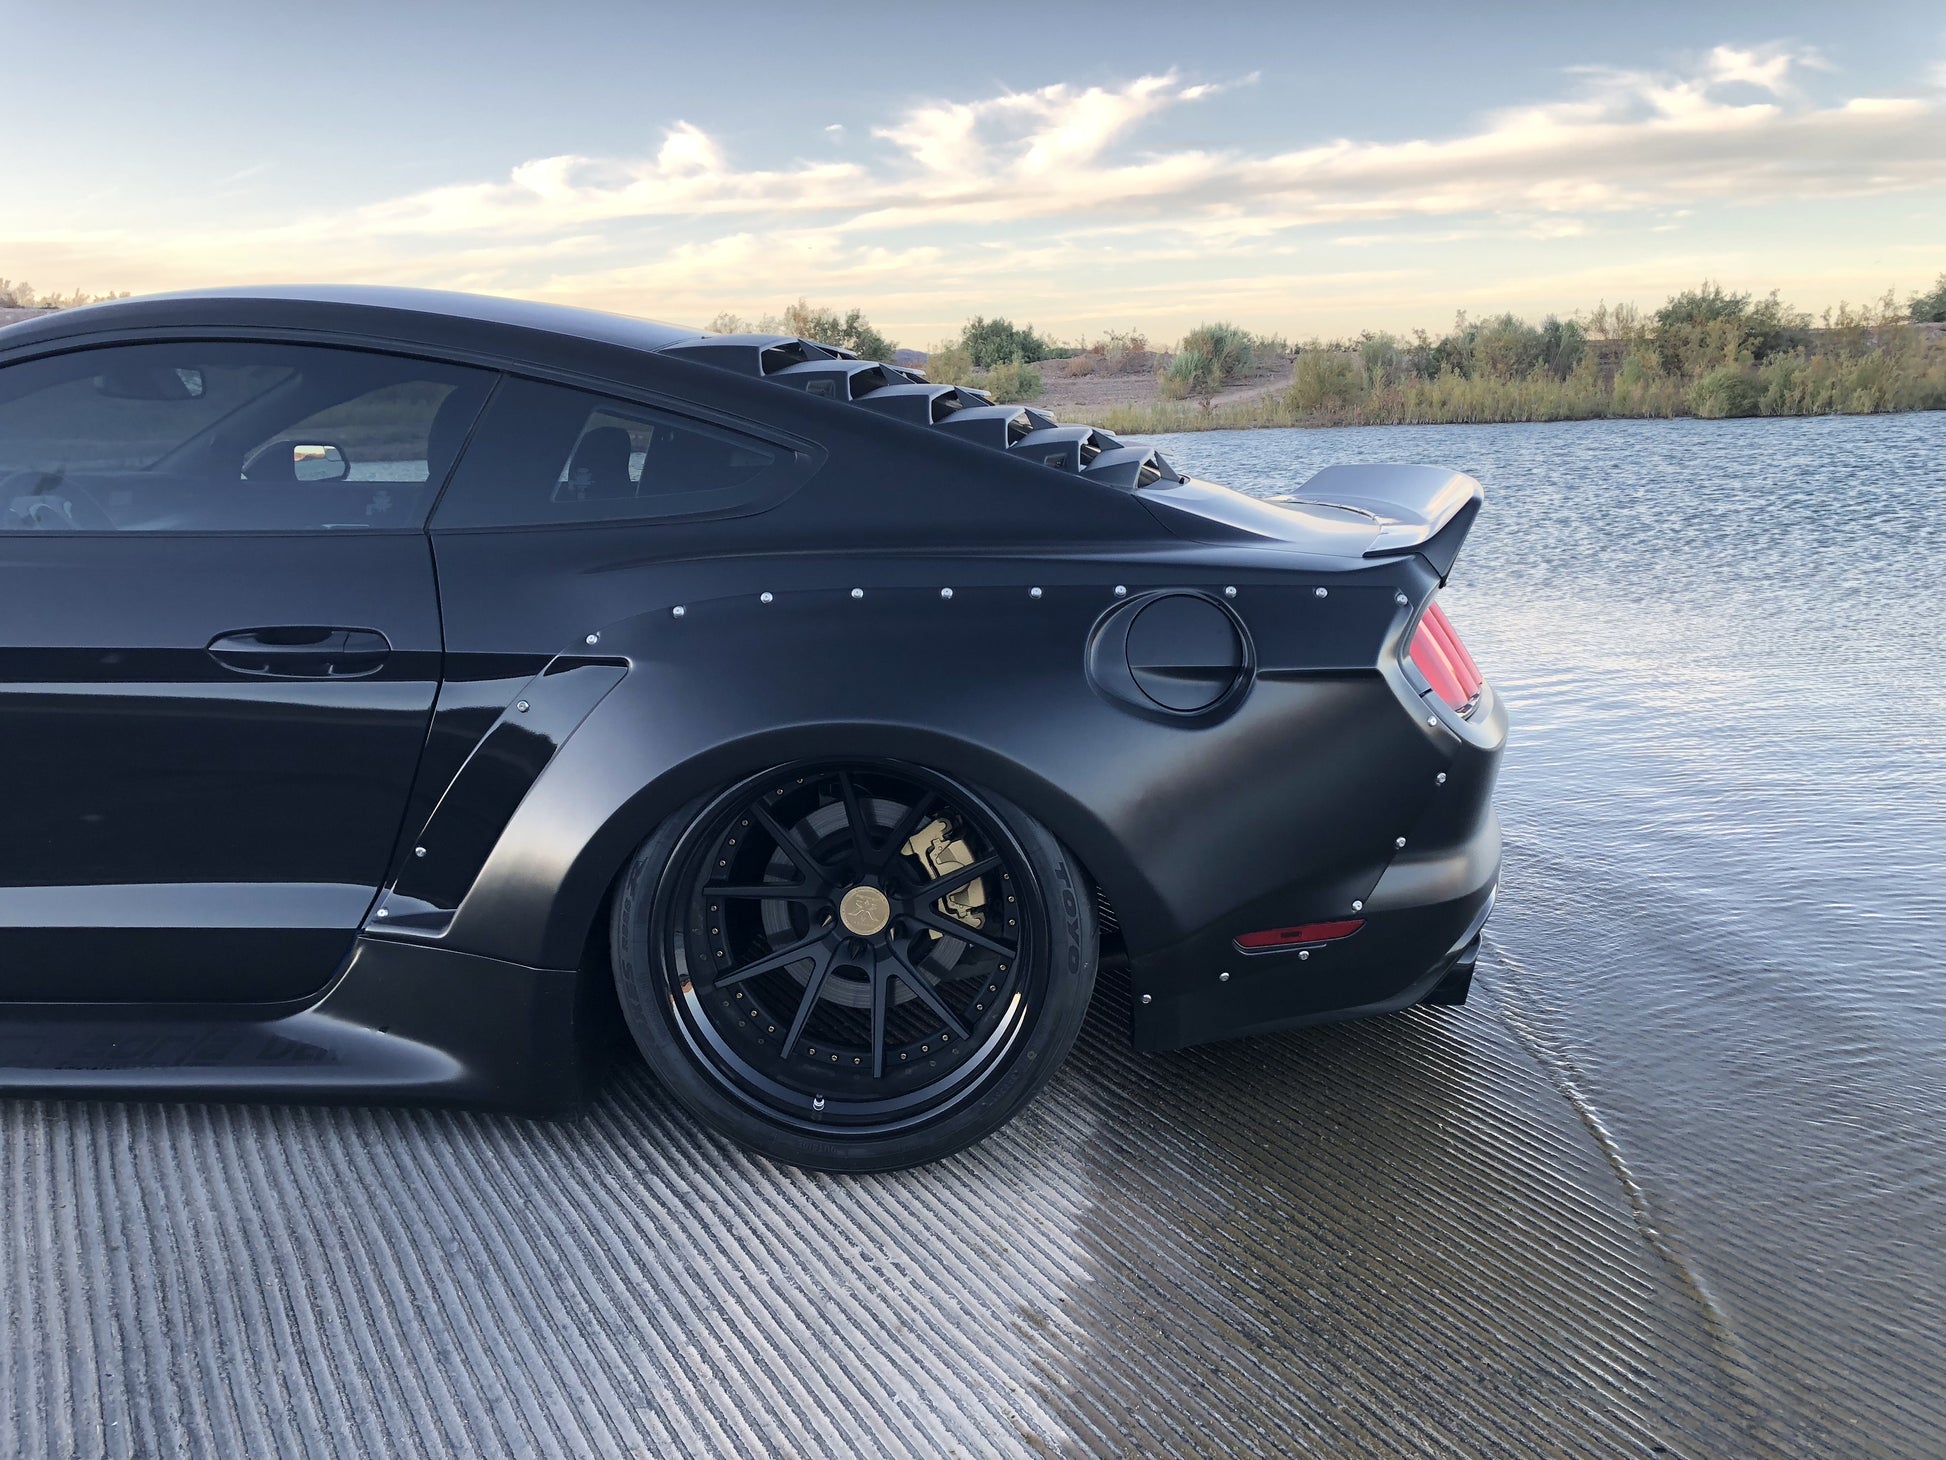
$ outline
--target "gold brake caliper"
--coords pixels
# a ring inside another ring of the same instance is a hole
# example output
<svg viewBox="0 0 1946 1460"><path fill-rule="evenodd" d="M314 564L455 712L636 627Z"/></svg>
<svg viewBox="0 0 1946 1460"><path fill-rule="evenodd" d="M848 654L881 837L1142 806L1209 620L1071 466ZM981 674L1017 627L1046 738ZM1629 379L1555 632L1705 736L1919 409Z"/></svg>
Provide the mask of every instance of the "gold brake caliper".
<svg viewBox="0 0 1946 1460"><path fill-rule="evenodd" d="M920 861L934 879L974 864L976 859L967 841L952 837L948 821L936 818L904 844L902 851ZM982 876L949 893L935 905L941 913L971 928L978 929L984 926L986 898L985 880ZM934 940L941 936L937 929L928 929Z"/></svg>

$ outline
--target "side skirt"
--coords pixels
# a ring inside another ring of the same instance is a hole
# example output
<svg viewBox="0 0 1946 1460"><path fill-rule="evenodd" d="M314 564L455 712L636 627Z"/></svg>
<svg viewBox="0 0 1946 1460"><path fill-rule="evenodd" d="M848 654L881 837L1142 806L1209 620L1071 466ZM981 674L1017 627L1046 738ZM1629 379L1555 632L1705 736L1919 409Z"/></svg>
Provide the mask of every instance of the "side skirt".
<svg viewBox="0 0 1946 1460"><path fill-rule="evenodd" d="M360 937L342 973L315 1002L301 1008L22 1004L0 1005L0 1090L257 1098L454 1103L548 1115L569 1109L587 1098L601 1057L590 981L576 971L535 969L434 946Z"/></svg>

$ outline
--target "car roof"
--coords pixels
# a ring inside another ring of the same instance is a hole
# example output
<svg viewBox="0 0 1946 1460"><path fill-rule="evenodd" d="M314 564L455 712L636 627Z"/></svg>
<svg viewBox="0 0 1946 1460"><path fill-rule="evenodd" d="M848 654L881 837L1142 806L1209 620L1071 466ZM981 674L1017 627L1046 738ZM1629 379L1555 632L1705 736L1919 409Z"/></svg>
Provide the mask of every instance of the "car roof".
<svg viewBox="0 0 1946 1460"><path fill-rule="evenodd" d="M1066 427L1057 443L1046 432L1056 422L1044 412L1020 405L996 406L983 390L928 384L923 372L856 358L852 351L787 335L724 335L590 309L458 292L390 286L334 285L268 285L218 288L113 300L60 311L0 330L0 357L16 346L61 348L125 331L260 328L331 332L402 345L483 349L493 355L532 356L536 336L655 354L853 403L873 415L901 418L1004 451L1024 448L1023 458L1127 490L1180 477L1155 450L1135 448L1092 426Z"/></svg>
<svg viewBox="0 0 1946 1460"><path fill-rule="evenodd" d="M413 315L534 331L649 351L701 337L701 330L597 310L452 291L392 286L340 285L269 285L228 287L157 294L90 304L32 320L32 334L48 335L109 330L124 325L234 323L240 304L257 323L315 324L322 312L347 311L359 314Z"/></svg>

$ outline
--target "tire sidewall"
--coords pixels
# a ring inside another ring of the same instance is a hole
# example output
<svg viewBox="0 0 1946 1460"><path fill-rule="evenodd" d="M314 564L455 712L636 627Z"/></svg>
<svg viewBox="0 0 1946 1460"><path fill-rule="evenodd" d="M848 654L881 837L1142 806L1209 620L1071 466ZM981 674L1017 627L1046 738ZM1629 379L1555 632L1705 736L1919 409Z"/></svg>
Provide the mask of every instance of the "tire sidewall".
<svg viewBox="0 0 1946 1460"><path fill-rule="evenodd" d="M1077 861L1036 819L995 793L968 787L1001 819L1018 843L1038 885L1045 921L1042 937L1048 964L1040 1010L1031 1014L1019 1046L970 1098L922 1125L894 1132L827 1138L771 1120L726 1092L698 1066L675 1013L654 939L654 911L666 878L680 874L673 856L700 814L719 797L701 797L671 816L636 852L617 887L610 928L615 984L626 1021L647 1063L667 1090L697 1119L747 1148L781 1161L825 1171L858 1172L893 1170L937 1160L979 1140L1015 1116L1051 1078L1079 1035L1092 991L1099 949L1093 893Z"/></svg>

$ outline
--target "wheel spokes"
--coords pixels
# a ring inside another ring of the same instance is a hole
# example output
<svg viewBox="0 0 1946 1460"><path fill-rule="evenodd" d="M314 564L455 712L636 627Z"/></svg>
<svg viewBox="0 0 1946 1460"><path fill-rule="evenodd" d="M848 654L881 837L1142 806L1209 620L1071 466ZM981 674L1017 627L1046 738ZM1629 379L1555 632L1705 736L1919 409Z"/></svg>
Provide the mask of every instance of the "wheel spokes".
<svg viewBox="0 0 1946 1460"><path fill-rule="evenodd" d="M833 881L831 872L800 844L794 834L779 823L761 803L752 803L752 814L789 860L797 867L807 883L814 884L821 888L830 886Z"/></svg>
<svg viewBox="0 0 1946 1460"><path fill-rule="evenodd" d="M696 1047L744 1097L773 1105L784 1090L853 1123L951 1098L967 1087L967 1060L994 1050L988 1031L1024 1016L1013 990L1032 974L1035 923L1023 931L1008 920L1029 915L1008 898L1032 890L1030 864L1016 864L1005 826L977 801L892 765L840 764L792 768L789 779L761 781L723 812L686 875L693 987L683 980L682 1017L708 1020L717 1032ZM940 845L920 848L914 838L934 824L941 824ZM959 920L958 902L982 902L973 926ZM682 960L682 933L671 931L671 952ZM990 981L1009 987L983 993Z"/></svg>
<svg viewBox="0 0 1946 1460"><path fill-rule="evenodd" d="M883 960L875 960L871 978L870 1027L870 1043L872 1055L872 1078L883 1079L886 1041L887 1009L890 991L890 974L883 964Z"/></svg>
<svg viewBox="0 0 1946 1460"><path fill-rule="evenodd" d="M1004 860L997 855L988 855L963 868L950 872L923 886L910 895L914 903L927 906L933 904L976 879L1001 868Z"/></svg>
<svg viewBox="0 0 1946 1460"><path fill-rule="evenodd" d="M801 939L761 956L729 973L716 977L713 987L722 988L802 960L827 943L831 936L829 930L819 927Z"/></svg>
<svg viewBox="0 0 1946 1460"><path fill-rule="evenodd" d="M871 866L876 853L853 777L850 773L841 771L839 777L841 799L845 809L847 825L855 855L862 866Z"/></svg>
<svg viewBox="0 0 1946 1460"><path fill-rule="evenodd" d="M703 896L733 899L802 901L818 898L824 889L804 882L794 883L772 883L749 885L727 885L706 886L701 889Z"/></svg>
<svg viewBox="0 0 1946 1460"><path fill-rule="evenodd" d="M816 951L816 967L807 982L787 1034L781 1046L786 1055L794 1048L815 1007L833 963L834 949L828 944Z"/></svg>
<svg viewBox="0 0 1946 1460"><path fill-rule="evenodd" d="M943 1021L953 1035L962 1039L967 1037L966 1027L938 995L929 982L900 948L893 945L892 955L898 966L897 975L932 1012ZM889 984L890 973L882 979L875 980L875 984Z"/></svg>
<svg viewBox="0 0 1946 1460"><path fill-rule="evenodd" d="M872 856L869 864L872 870L880 870L896 856L905 843L915 834L940 800L936 793L927 792L911 804L887 839Z"/></svg>
<svg viewBox="0 0 1946 1460"><path fill-rule="evenodd" d="M909 909L907 916L934 930L959 939L973 946L1004 956L1013 957L1017 951L1015 947L1001 942L957 920L940 915L927 904L920 904Z"/></svg>

